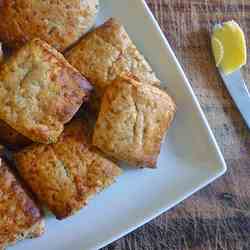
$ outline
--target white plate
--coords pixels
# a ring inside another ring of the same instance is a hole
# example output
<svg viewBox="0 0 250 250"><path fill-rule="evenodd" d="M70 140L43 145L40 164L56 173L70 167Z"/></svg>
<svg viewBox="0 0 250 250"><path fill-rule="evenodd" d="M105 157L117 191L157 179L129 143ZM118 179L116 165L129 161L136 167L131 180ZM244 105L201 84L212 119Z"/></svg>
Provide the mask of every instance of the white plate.
<svg viewBox="0 0 250 250"><path fill-rule="evenodd" d="M153 16L144 2L140 0L101 0L101 10L98 20L98 25L111 16L117 17L126 27L133 40L149 61L160 78L176 101L178 108L177 116L162 148L157 170L128 170L119 178L117 183L99 195L90 202L89 206L73 217L61 222L52 217L46 218L46 234L39 239L23 241L11 249L16 250L81 250L98 249L119 238L179 203L223 174L226 170L226 166L218 147L203 113L191 88L176 58Z"/></svg>

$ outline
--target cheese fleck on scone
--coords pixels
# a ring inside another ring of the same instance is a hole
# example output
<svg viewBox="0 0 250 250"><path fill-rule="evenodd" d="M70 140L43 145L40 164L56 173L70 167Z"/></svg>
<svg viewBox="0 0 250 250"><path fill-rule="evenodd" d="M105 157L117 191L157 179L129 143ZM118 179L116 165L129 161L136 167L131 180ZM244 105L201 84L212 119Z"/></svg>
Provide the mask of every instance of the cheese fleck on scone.
<svg viewBox="0 0 250 250"><path fill-rule="evenodd" d="M57 49L57 50L62 51L74 43L94 25L96 14L97 16L99 0L62 0L58 1L42 0L38 0L34 1L30 0L17 0L19 1L2 0L0 6L0 40L9 46L14 47L19 47L28 41L38 37L44 40Z"/></svg>
<svg viewBox="0 0 250 250"><path fill-rule="evenodd" d="M84 37L79 43L66 53L66 59L94 84L97 90L97 94L102 95L104 90L116 77L125 72L131 73L141 82L153 85L159 85L160 81L156 76L149 64L138 50L129 37L124 27L119 22L114 19L110 19L105 23Z"/></svg>
<svg viewBox="0 0 250 250"><path fill-rule="evenodd" d="M18 171L34 193L42 203L46 204L51 211L55 214L58 219L62 219L71 215L78 211L81 207L85 206L90 197L91 197L113 183L115 179L121 172L120 168L115 164L101 156L98 152L94 151L88 143L89 139L86 135L84 122L79 120L74 120L66 127L58 142L55 144L47 145L35 144L26 148L15 155Z"/></svg>
<svg viewBox="0 0 250 250"><path fill-rule="evenodd" d="M156 87L146 84L141 83L130 77L122 76L116 79L106 90L101 103L101 108L94 131L93 144L108 155L116 159L125 161L131 165L142 166L155 167L163 138L173 119L175 114L175 104L168 94Z"/></svg>
<svg viewBox="0 0 250 250"><path fill-rule="evenodd" d="M69 122L80 107L83 102L88 98L91 86L87 80L75 69L68 63L62 55L46 43L38 39L34 39L28 43L15 54L13 55L0 66L0 119L4 121L18 132L30 139L37 142L46 143L51 143L56 142L62 131L65 123Z"/></svg>
<svg viewBox="0 0 250 250"><path fill-rule="evenodd" d="M44 231L44 222L42 218L42 214L31 198L27 195L20 184L15 177L10 171L5 162L1 160L0 165L0 249L3 249L8 246L13 244L17 241L21 240L28 237L37 237L41 235Z"/></svg>

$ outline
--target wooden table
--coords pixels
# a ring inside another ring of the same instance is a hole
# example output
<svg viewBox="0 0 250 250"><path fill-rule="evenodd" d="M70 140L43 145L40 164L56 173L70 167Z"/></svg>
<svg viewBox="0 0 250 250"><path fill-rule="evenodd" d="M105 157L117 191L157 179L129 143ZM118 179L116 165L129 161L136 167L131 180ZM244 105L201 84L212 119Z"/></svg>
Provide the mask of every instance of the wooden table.
<svg viewBox="0 0 250 250"><path fill-rule="evenodd" d="M250 250L250 134L216 71L211 53L209 35L212 25L218 21L235 19L241 24L250 44L250 0L147 0L148 4L155 15L184 69L189 79L210 124L226 160L228 167L228 173L222 178L173 209L132 233L107 247L103 250L158 250L162 249L179 250L218 250L222 249L243 250ZM245 77L250 84L250 63L244 70Z"/></svg>

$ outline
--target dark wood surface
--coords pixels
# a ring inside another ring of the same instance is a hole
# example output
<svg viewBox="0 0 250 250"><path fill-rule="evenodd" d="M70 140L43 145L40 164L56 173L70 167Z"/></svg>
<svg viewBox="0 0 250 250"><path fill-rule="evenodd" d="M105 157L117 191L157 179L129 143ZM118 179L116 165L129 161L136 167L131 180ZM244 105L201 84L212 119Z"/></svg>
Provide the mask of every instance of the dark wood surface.
<svg viewBox="0 0 250 250"><path fill-rule="evenodd" d="M240 23L250 44L250 0L147 0L148 4L156 17L183 67L189 79L210 124L226 160L228 167L228 171L226 175L206 188L196 194L175 208L125 237L103 249L104 250L142 250L153 249L158 250L162 249L181 250L218 250L222 249L243 250L250 250L250 134L217 73L213 62L209 40L209 32L213 24L218 21L234 19ZM246 78L250 84L250 64L243 69Z"/></svg>

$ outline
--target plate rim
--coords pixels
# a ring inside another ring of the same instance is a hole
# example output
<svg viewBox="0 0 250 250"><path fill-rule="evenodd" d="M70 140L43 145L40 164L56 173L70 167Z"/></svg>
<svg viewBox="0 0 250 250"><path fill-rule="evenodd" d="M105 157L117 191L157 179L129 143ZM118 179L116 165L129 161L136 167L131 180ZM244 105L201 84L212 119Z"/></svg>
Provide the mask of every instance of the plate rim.
<svg viewBox="0 0 250 250"><path fill-rule="evenodd" d="M138 223L138 222L135 223L126 229L125 229L120 233L118 233L106 240L101 241L96 244L95 248L89 249L100 249L125 236L142 226L159 216L163 213L167 211L176 206L191 196L195 193L199 191L213 182L217 179L225 174L227 170L227 166L222 153L217 142L210 126L197 98L185 73L180 63L175 54L155 17L151 11L145 0L135 0L140 2L142 8L143 8L144 12L150 20L160 36L160 38L163 42L167 50L169 51L176 68L188 90L197 109L203 123L208 133L208 137L210 137L212 143L218 156L219 160L221 164L218 168L217 173L214 177L205 182L196 188L191 192L186 193L178 199L173 204L162 207L157 210L152 211L149 216L145 216L145 218Z"/></svg>
<svg viewBox="0 0 250 250"><path fill-rule="evenodd" d="M207 180L199 180L197 185L187 190L174 199L170 202L166 199L163 200L161 205L156 206L148 211L146 214L129 222L126 226L120 227L119 230L114 230L117 232L113 232L105 239L96 238L95 241L90 244L86 247L84 247L84 241L79 242L80 247L79 249L89 250L100 249L123 237L145 224L157 217L163 213L176 206L191 196L195 193L208 185L213 182L218 178L225 174L227 170L227 166L221 151L217 143L214 135L210 127L206 117L193 90L189 81L185 74L183 69L168 41L160 27L160 26L155 17L151 11L145 0L133 0L138 6L138 11L140 15L145 15L145 18L149 20L149 25L156 31L157 35L158 42L162 45L163 53L168 56L169 60L174 65L176 73L181 79L184 87L188 93L190 101L195 108L201 124L204 129L204 136L206 136L206 140L211 144L213 149L213 153L216 157L216 162L218 162L218 165L211 175Z"/></svg>

